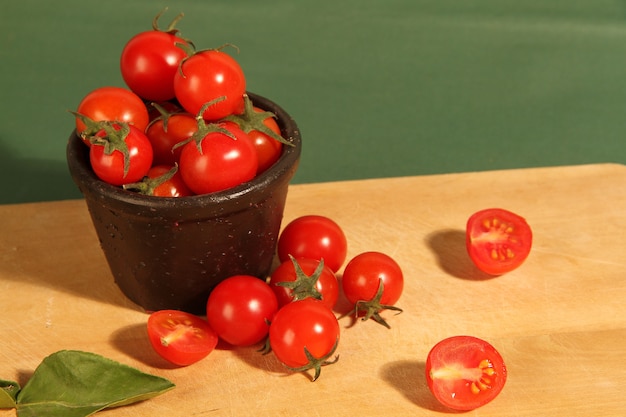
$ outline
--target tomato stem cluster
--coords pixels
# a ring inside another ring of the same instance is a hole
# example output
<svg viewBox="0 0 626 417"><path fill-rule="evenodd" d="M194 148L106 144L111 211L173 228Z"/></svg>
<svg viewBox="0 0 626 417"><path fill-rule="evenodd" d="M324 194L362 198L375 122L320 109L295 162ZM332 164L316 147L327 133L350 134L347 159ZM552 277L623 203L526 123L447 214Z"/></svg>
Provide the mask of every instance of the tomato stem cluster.
<svg viewBox="0 0 626 417"><path fill-rule="evenodd" d="M305 372L311 369L314 369L314 375L311 380L312 382L316 381L319 377L321 373L321 367L324 366L333 364L337 362L339 358L339 354L334 356L336 350L338 346L339 339L337 338L330 352L326 355L320 358L317 358L312 355L305 345L304 352L308 362L306 365L299 367L286 367L294 372ZM335 357L331 359L332 355Z"/></svg>
<svg viewBox="0 0 626 417"><path fill-rule="evenodd" d="M380 314L383 310L393 310L399 314L404 311L397 306L381 304L381 300L384 290L384 283L382 279L379 280L379 286L376 294L370 301L362 300L355 302L354 314L357 317L364 313L361 319L362 321L366 321L371 318L376 322L390 329L390 325L386 321Z"/></svg>

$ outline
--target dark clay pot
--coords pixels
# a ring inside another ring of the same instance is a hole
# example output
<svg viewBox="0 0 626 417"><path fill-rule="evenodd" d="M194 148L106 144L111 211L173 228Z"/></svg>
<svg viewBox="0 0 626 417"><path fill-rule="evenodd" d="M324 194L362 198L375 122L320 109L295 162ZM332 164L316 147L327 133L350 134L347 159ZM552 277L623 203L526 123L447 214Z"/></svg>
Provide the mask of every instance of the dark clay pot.
<svg viewBox="0 0 626 417"><path fill-rule="evenodd" d="M84 196L102 248L116 283L128 298L146 310L177 309L199 314L205 314L207 298L212 288L225 278L238 274L246 274L264 278L270 273L274 257L290 180L296 171L301 153L301 136L295 121L280 107L268 99L248 93L255 105L275 114L283 135L296 146L283 146L283 154L274 165L251 181L231 189L206 195L175 198L145 196L105 183L97 178L90 167L88 149L74 132L70 137L67 147L67 162L72 177Z"/></svg>

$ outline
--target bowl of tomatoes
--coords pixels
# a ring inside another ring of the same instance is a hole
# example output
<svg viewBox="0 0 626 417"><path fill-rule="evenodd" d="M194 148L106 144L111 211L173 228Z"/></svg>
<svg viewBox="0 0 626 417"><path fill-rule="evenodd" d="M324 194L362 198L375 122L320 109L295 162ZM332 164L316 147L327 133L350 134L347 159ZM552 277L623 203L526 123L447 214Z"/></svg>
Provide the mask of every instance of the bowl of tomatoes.
<svg viewBox="0 0 626 417"><path fill-rule="evenodd" d="M170 309L199 313L206 309L206 301L212 289L224 279L232 275L243 274L265 278L272 267L290 180L296 172L301 152L301 135L295 120L280 106L267 98L248 92L245 96L257 111L269 112L273 115L284 142L277 160L263 169L258 168L252 178L214 191L199 192L181 196L156 195L140 191L148 176L121 184L104 180L96 171L97 160L93 155L100 135L107 135L102 128L91 136L92 143L85 144L85 136L73 131L67 144L67 161L70 173L85 199L89 213L106 259L116 283L128 298L147 311ZM190 139L185 145L198 150L197 143ZM240 140L229 136L225 142ZM112 124L111 130L121 129L116 124ZM188 150L183 146L181 157ZM100 150L105 156L107 150Z"/></svg>

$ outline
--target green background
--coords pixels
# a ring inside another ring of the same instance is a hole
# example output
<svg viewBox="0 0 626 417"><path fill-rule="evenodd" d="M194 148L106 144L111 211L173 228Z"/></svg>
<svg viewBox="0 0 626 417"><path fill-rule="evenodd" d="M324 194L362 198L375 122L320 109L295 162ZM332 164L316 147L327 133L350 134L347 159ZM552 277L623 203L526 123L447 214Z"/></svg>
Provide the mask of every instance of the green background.
<svg viewBox="0 0 626 417"><path fill-rule="evenodd" d="M74 109L86 92L104 85L124 86L119 71L119 55L126 41L137 32L150 29L153 16L166 6L170 8L161 21L163 28L179 11L186 14L177 27L201 49L233 43L241 50L236 56L248 77L248 89L277 101L298 121L304 140L303 156L294 183L603 162L626 162L625 126L626 2L605 0L348 0L212 1L108 0L3 0L0 4L0 95L0 171L3 183L0 204L52 200L81 197L66 170L65 145L74 123L67 110Z"/></svg>

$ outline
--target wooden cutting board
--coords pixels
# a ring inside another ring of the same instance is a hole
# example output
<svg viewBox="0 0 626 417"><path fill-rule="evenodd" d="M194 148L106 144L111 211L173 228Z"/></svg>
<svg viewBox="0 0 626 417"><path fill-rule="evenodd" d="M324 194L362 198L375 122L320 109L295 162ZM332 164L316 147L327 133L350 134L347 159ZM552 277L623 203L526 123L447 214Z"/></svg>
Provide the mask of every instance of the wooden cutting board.
<svg viewBox="0 0 626 417"><path fill-rule="evenodd" d="M125 299L112 280L82 200L0 206L0 378L24 382L45 356L62 349L86 349L172 380L178 387L153 400L105 412L108 417L135 416L381 416L438 415L447 413L433 398L425 385L424 364L429 349L442 338L463 333L489 340L504 356L509 372L508 382L497 400L469 414L479 416L623 416L626 408L626 224L626 166L608 164L297 185L290 189L284 223L305 213L331 216L344 228L349 240L349 257L370 249L392 254L404 270L407 287L398 304L405 312L397 316L387 314L390 330L370 321L350 326L350 318L343 318L339 363L323 368L320 379L313 383L303 374L288 374L272 355L260 356L254 348L232 349L221 347L200 363L184 368L172 368L158 358L149 345L145 333L146 314ZM520 269L498 278L488 278L475 271L464 249L464 227L469 214L486 207L502 207L523 215L534 230L534 245L530 256ZM14 411L4 411L0 416L14 416Z"/></svg>

